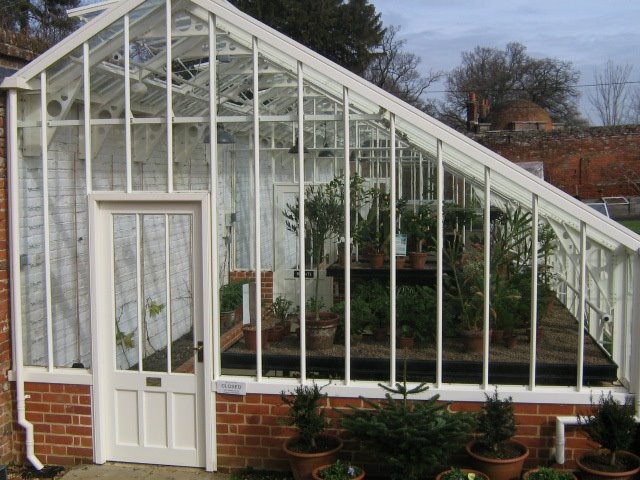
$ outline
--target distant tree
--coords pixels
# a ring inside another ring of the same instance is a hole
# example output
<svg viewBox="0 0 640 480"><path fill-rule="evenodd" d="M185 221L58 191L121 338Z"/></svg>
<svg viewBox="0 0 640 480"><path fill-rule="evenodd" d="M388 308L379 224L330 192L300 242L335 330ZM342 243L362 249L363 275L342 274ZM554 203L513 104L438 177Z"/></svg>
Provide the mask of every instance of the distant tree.
<svg viewBox="0 0 640 480"><path fill-rule="evenodd" d="M428 87L441 78L442 72L431 71L424 77L418 70L421 59L414 54L402 50L407 41L397 39L397 35L400 30L400 26L389 26L386 30L379 50L364 72L364 77L379 87L412 105L424 111L429 111L431 106L422 96Z"/></svg>
<svg viewBox="0 0 640 480"><path fill-rule="evenodd" d="M494 48L477 46L473 51L462 52L462 64L449 73L446 80L447 90L446 101L441 105L439 114L444 121L457 128L463 128L466 123L466 112L468 93L474 92L481 98L488 98L492 109L515 99L526 99L532 101L545 109L555 121L571 125L583 123L577 108L577 101L579 94L575 87L579 79L579 73L573 68L571 63L550 58L537 59L527 55L525 46L517 42L507 43L505 50Z"/></svg>
<svg viewBox="0 0 640 480"><path fill-rule="evenodd" d="M0 4L0 27L13 31L19 32L33 38L40 40L48 45L52 45L60 41L77 27L76 20L68 17L66 13L67 9L76 7L80 4L80 0L3 0Z"/></svg>
<svg viewBox="0 0 640 480"><path fill-rule="evenodd" d="M628 64L622 65L616 65L609 59L602 69L594 69L595 88L588 93L588 98L592 106L595 108L601 123L606 126L619 125L627 122L631 99L627 83L630 77L632 70L632 66Z"/></svg>
<svg viewBox="0 0 640 480"><path fill-rule="evenodd" d="M362 74L373 58L375 49L382 41L385 32L379 14L367 0L230 0L230 2L248 14L357 74Z"/></svg>
<svg viewBox="0 0 640 480"><path fill-rule="evenodd" d="M630 97L629 108L629 123L634 124L640 124L640 87L636 87L636 88L632 90Z"/></svg>

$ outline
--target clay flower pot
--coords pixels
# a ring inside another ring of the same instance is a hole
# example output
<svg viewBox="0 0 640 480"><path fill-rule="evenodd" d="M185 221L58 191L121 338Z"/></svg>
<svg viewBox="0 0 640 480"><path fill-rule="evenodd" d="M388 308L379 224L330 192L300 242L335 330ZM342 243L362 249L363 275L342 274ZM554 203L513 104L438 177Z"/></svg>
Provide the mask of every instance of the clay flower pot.
<svg viewBox="0 0 640 480"><path fill-rule="evenodd" d="M411 267L415 269L425 269L427 257L427 252L409 252L409 256Z"/></svg>
<svg viewBox="0 0 640 480"><path fill-rule="evenodd" d="M512 445L523 453L516 457L508 459L501 459L486 457L478 453L473 448L478 442L474 440L466 444L465 449L469 456L474 459L476 468L487 475L492 480L511 480L515 478L520 478L525 460L529 455L529 451L528 447L520 442L513 440L506 441L504 444Z"/></svg>
<svg viewBox="0 0 640 480"><path fill-rule="evenodd" d="M630 465L626 471L609 471L599 470L595 464L589 461L590 458L597 458L600 456L591 452L582 455L576 459L576 463L581 473L581 478L585 480L627 480L635 477L640 470L640 458L632 453L624 451L617 451L617 458L622 459L626 464Z"/></svg>
<svg viewBox="0 0 640 480"><path fill-rule="evenodd" d="M335 436L327 434L321 434L314 438L321 438L336 446L326 451L315 453L305 453L292 450L291 446L295 444L297 437L292 437L286 440L283 445L283 451L289 460L292 472L295 480L312 480L312 473L316 468L327 465L332 464L336 461L338 453L344 444L341 439Z"/></svg>

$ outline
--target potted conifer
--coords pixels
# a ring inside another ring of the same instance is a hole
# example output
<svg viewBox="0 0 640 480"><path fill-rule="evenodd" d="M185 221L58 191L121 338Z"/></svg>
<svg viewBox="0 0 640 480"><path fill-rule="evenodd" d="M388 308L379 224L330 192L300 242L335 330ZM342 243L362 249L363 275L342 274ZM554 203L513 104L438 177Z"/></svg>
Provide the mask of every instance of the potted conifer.
<svg viewBox="0 0 640 480"><path fill-rule="evenodd" d="M365 408L349 407L351 411L339 413L343 416L342 425L356 437L362 441L367 449L382 463L391 469L391 478L395 480L413 480L422 479L436 471L448 462L449 456L462 447L475 423L475 415L467 412L454 412L449 409L448 405L439 401L439 396L435 395L426 400L414 401L409 400L409 396L423 392L428 388L424 383L411 388L407 386L405 370L405 380L394 388L379 384L386 392L384 401L376 402L360 397L365 404Z"/></svg>
<svg viewBox="0 0 640 480"><path fill-rule="evenodd" d="M485 394L486 400L481 409L478 419L478 429L483 438L469 442L465 448L468 454L475 460L477 469L485 473L493 480L509 480L520 477L524 462L530 453L527 445L512 439L516 431L516 427L511 397L499 399L497 386L492 396Z"/></svg>
<svg viewBox="0 0 640 480"><path fill-rule="evenodd" d="M320 466L331 464L335 462L339 451L343 445L342 440L338 437L324 433L327 423L323 409L319 403L327 396L321 392L321 388L315 383L311 385L299 385L291 392L287 393L283 391L281 397L284 403L289 406L289 424L297 427L297 434L286 440L283 445L283 450L289 461L295 480L310 480L314 469Z"/></svg>
<svg viewBox="0 0 640 480"><path fill-rule="evenodd" d="M627 397L624 403L620 403L610 392L600 397L598 404L592 406L592 413L585 415L577 414L578 422L591 439L599 444L604 450L587 453L578 458L576 462L582 474L582 478L590 480L605 478L619 480L631 478L640 471L640 458L627 451L635 438L636 426L633 403L631 397Z"/></svg>

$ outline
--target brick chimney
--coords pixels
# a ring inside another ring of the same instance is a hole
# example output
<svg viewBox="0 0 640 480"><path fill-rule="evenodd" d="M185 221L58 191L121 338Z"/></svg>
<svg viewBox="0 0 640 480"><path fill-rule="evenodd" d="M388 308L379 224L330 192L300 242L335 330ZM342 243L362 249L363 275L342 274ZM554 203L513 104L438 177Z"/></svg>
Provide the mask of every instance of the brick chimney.
<svg viewBox="0 0 640 480"><path fill-rule="evenodd" d="M468 94L467 113L467 127L469 131L474 130L476 125L478 121L478 108L477 97L475 92L471 92Z"/></svg>
<svg viewBox="0 0 640 480"><path fill-rule="evenodd" d="M480 103L479 114L479 121L482 122L486 122L487 117L489 116L490 110L490 104L489 99L485 98L483 99L482 99Z"/></svg>

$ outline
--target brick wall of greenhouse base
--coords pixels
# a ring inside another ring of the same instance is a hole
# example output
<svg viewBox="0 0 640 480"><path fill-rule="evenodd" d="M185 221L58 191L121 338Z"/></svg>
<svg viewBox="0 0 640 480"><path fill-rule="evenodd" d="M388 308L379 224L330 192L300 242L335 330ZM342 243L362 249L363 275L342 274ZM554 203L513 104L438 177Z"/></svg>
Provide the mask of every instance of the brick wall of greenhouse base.
<svg viewBox="0 0 640 480"><path fill-rule="evenodd" d="M244 396L217 395L217 427L218 465L220 471L229 472L245 467L250 467L286 471L289 467L282 451L282 443L295 431L290 427L282 424L289 410L277 395L248 394ZM553 404L514 404L518 428L516 438L526 444L531 451L525 467L554 464L551 458L555 440L555 417L585 412L585 407ZM328 398L326 405L332 423L329 432L340 435L346 442L341 456L356 463L372 474L378 471L374 459L359 449L357 441L347 438L345 432L338 429L339 415L330 408L343 409L349 405L363 407L362 401L357 398ZM565 468L575 468L575 458L583 451L593 447L578 427L566 426ZM476 402L459 402L452 405L453 410L479 411L481 404ZM454 460L455 464L470 466L471 462L462 450Z"/></svg>
<svg viewBox="0 0 640 480"><path fill-rule="evenodd" d="M262 301L270 303L273 299L273 272L269 271L263 271L261 274L261 285L262 289L261 295ZM255 271L232 271L229 275L229 281L246 280L255 280Z"/></svg>
<svg viewBox="0 0 640 480"><path fill-rule="evenodd" d="M91 463L93 456L93 441L91 399L90 387L85 385L71 385L36 383L26 383L25 392L29 397L26 402L26 418L34 425L34 448L36 457L45 465L74 465L82 463ZM18 462L24 461L24 430L15 424L15 446Z"/></svg>

